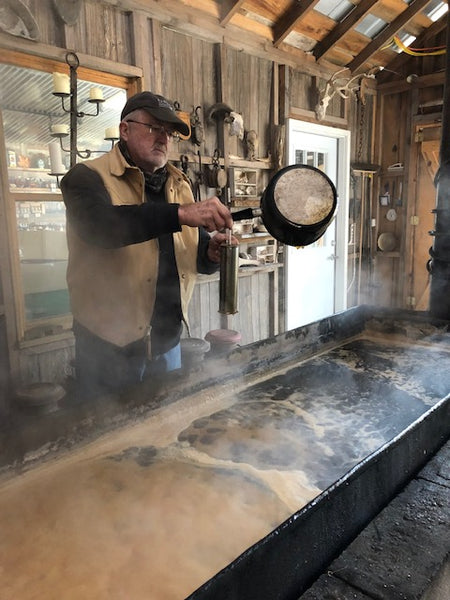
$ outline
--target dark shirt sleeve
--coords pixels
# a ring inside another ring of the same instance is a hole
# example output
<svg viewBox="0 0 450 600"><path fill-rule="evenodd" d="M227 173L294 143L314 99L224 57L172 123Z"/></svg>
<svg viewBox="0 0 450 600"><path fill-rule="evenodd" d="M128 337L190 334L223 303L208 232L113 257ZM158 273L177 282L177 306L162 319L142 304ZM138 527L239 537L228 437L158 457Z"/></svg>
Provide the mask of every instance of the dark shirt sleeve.
<svg viewBox="0 0 450 600"><path fill-rule="evenodd" d="M219 268L219 263L213 262L208 258L207 253L210 237L204 228L200 227L199 230L199 239L197 261L197 269L199 273L206 274L212 274L216 272Z"/></svg>
<svg viewBox="0 0 450 600"><path fill-rule="evenodd" d="M61 182L61 188L67 212L67 219L81 238L91 244L110 249L143 242L163 235L181 230L178 218L178 204L160 204L148 202L138 205L113 205L109 194L99 174L81 163L73 167L64 177Z"/></svg>

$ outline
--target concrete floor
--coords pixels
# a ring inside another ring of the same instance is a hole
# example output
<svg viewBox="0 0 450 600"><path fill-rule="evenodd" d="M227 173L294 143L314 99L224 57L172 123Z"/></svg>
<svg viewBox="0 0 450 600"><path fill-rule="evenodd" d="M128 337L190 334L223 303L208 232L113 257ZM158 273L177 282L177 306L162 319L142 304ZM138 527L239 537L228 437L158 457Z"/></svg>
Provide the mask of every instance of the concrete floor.
<svg viewBox="0 0 450 600"><path fill-rule="evenodd" d="M301 596L302 600L450 600L450 441L446 444L414 479L363 531L329 567L325 573Z"/></svg>

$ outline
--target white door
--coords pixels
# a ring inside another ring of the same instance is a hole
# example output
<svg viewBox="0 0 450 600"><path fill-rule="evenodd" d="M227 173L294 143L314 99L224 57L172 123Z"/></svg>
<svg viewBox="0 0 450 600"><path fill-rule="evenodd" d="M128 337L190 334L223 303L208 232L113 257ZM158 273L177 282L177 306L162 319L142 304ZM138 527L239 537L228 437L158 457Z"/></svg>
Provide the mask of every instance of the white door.
<svg viewBox="0 0 450 600"><path fill-rule="evenodd" d="M307 164L323 170L334 183L338 193L338 206L336 215L323 236L316 243L300 248L286 246L286 276L286 329L292 329L331 315L346 308L347 221L349 157L349 133L342 130L291 120L288 132L289 164Z"/></svg>

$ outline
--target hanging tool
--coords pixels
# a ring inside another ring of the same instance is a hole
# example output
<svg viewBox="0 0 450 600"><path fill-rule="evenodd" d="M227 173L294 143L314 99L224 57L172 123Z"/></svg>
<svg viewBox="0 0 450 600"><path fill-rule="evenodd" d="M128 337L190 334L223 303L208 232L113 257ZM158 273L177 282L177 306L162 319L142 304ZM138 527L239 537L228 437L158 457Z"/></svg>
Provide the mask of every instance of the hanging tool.
<svg viewBox="0 0 450 600"><path fill-rule="evenodd" d="M194 200L197 201L201 201L201 186L203 183L203 176L202 169L201 154L199 150L198 149L197 154L199 161L199 167L197 172L195 172L196 178L193 187Z"/></svg>
<svg viewBox="0 0 450 600"><path fill-rule="evenodd" d="M190 116L191 128L191 138L196 145L200 146L204 140L204 130L203 125L200 119L198 112L201 108L201 106L197 106L193 111Z"/></svg>
<svg viewBox="0 0 450 600"><path fill-rule="evenodd" d="M208 178L210 187L215 187L217 196L221 196L223 188L227 185L227 174L224 168L222 168L220 164L219 151L220 150L216 149L213 156L212 161L212 168L209 169Z"/></svg>
<svg viewBox="0 0 450 600"><path fill-rule="evenodd" d="M180 157L181 169L182 171L189 180L190 185L192 190L194 191L194 184L193 182L189 176L189 160L187 155L182 154Z"/></svg>
<svg viewBox="0 0 450 600"><path fill-rule="evenodd" d="M180 118L189 128L189 134L187 135L183 135L185 134L178 133L179 137L183 140L187 140L190 139L191 135L191 127L190 116L188 112L181 110L180 104L177 100L174 103L175 112L177 113L178 118Z"/></svg>

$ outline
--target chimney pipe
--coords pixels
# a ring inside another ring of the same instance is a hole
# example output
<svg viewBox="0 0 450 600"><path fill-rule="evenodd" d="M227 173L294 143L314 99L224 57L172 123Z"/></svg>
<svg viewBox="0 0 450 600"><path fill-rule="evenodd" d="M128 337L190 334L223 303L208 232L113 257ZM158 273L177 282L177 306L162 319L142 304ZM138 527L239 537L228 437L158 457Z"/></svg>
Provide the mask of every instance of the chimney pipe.
<svg viewBox="0 0 450 600"><path fill-rule="evenodd" d="M447 32L446 75L445 80L442 125L442 132L440 152L440 164L435 183L437 188L436 208L432 211L435 215L435 229L429 233L434 236L433 245L430 249L431 258L428 264L428 268L431 274L431 281L429 310L432 317L450 320L450 54L449 50L450 34L450 9L447 13Z"/></svg>

